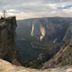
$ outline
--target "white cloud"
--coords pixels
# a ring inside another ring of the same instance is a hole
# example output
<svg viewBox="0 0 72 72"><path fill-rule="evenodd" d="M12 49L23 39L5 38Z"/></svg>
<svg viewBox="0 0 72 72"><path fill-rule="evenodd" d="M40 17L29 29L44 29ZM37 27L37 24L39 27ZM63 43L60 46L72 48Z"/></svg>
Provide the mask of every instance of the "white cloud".
<svg viewBox="0 0 72 72"><path fill-rule="evenodd" d="M57 0L17 0L19 1L13 0L5 0L7 1L2 0L0 3L1 3L0 6L0 10L6 9L7 11L7 15L9 16L13 16L14 15L18 18L16 19L21 19L25 18L23 19L28 18L40 17L55 16L72 16L71 11L72 13L72 1L70 0L71 1L65 0L61 0L63 1ZM1 15L2 15L1 11L0 14Z"/></svg>
<svg viewBox="0 0 72 72"><path fill-rule="evenodd" d="M10 9L8 10L6 11L8 12L18 12L14 9Z"/></svg>
<svg viewBox="0 0 72 72"><path fill-rule="evenodd" d="M72 13L72 6L71 8L65 9L63 9L63 12L68 13Z"/></svg>

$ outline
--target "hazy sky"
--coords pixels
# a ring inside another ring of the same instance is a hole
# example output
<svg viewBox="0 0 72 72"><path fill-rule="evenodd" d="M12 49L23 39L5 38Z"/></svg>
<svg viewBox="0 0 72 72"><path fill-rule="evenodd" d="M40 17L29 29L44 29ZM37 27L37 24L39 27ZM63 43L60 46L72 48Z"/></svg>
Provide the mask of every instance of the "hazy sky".
<svg viewBox="0 0 72 72"><path fill-rule="evenodd" d="M18 19L34 18L37 17L45 17L58 16L62 16L66 17L64 16L68 17L66 16L72 17L72 0L0 0L0 17L2 15L2 11L5 10L7 11L6 15L7 13L7 16L11 16L15 15L17 18Z"/></svg>

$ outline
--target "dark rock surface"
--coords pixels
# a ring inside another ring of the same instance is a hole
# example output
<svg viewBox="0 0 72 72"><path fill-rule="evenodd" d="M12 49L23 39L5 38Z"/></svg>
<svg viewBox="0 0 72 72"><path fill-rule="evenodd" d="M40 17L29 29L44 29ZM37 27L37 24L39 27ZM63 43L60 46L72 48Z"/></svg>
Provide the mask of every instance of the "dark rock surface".
<svg viewBox="0 0 72 72"><path fill-rule="evenodd" d="M15 50L16 46L16 41L15 43L16 33L15 35L16 31L15 33L16 29L16 25L17 27L16 22L16 18L14 17L9 17L7 18L1 19L0 22L0 58L10 61L10 62L15 58L16 54L16 48Z"/></svg>

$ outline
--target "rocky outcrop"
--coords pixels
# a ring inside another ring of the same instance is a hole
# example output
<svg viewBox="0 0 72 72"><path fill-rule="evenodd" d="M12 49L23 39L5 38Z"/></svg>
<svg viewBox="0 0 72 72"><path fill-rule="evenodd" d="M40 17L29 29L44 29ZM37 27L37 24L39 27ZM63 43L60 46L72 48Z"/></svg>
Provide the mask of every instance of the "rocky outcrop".
<svg viewBox="0 0 72 72"><path fill-rule="evenodd" d="M59 68L61 67L56 68L52 68L41 70L28 68L23 67L19 66L12 65L12 64L6 61L0 59L0 72L72 72L72 66L70 66Z"/></svg>
<svg viewBox="0 0 72 72"><path fill-rule="evenodd" d="M15 57L16 50L15 52L15 50L16 46L14 45L16 45L15 42L15 37L16 23L16 18L14 17L7 17L9 18L4 18L0 19L0 58L10 61L12 61Z"/></svg>
<svg viewBox="0 0 72 72"><path fill-rule="evenodd" d="M60 49L50 60L44 63L43 68L55 67L60 66L72 65L72 45L71 47L72 43L72 39L69 40L71 41L67 43L69 44L65 44L65 46ZM66 40L66 42L67 42L67 41Z"/></svg>

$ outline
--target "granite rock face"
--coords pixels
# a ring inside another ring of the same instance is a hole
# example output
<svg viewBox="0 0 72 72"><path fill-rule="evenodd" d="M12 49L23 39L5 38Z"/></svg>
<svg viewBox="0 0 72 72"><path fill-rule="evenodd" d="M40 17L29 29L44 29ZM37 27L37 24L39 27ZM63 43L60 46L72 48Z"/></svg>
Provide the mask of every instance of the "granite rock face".
<svg viewBox="0 0 72 72"><path fill-rule="evenodd" d="M0 72L72 72L72 66L70 66L59 68L61 67L55 68L50 68L41 70L28 68L23 67L19 66L12 65L12 64L6 61L0 59Z"/></svg>
<svg viewBox="0 0 72 72"><path fill-rule="evenodd" d="M14 17L10 17L6 18L0 19L0 58L10 61L13 61L11 60L15 58L15 52L16 54L15 49L16 48L15 44L16 46L15 41L15 35L16 25L17 27L16 22L16 18Z"/></svg>

